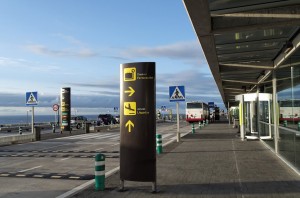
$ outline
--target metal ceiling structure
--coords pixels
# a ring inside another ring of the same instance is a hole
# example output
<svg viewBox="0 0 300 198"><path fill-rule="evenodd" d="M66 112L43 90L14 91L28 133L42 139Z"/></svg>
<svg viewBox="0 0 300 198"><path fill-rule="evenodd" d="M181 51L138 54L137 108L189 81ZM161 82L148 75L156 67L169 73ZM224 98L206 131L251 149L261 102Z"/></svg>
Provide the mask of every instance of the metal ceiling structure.
<svg viewBox="0 0 300 198"><path fill-rule="evenodd" d="M272 71L277 69L278 91L289 85L284 80L291 77L288 69L293 63L296 67L300 65L300 53L298 50L300 43L300 0L183 0L186 9L201 45L223 100L226 106L228 102L233 103L235 99L235 95L246 93L256 92L258 88L266 92L272 93Z"/></svg>

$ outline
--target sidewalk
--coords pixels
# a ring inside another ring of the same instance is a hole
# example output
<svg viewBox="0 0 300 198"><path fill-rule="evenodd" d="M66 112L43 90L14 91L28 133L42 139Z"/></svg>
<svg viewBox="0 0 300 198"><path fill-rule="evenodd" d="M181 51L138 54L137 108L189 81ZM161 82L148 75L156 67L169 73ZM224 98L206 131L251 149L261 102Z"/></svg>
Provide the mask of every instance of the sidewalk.
<svg viewBox="0 0 300 198"><path fill-rule="evenodd" d="M183 138L181 143L173 143L163 150L165 152L157 157L157 183L158 193L151 195L151 183L131 182L125 181L126 192L118 192L119 182L119 172L106 179L106 191L95 192L94 185L73 197L107 197L111 198L122 197L206 197L260 197L265 198L272 197L300 197L300 177L288 167L259 141L247 141L243 142L236 136L237 129L233 129L227 124L211 124L202 129L197 129L195 134L189 134Z"/></svg>

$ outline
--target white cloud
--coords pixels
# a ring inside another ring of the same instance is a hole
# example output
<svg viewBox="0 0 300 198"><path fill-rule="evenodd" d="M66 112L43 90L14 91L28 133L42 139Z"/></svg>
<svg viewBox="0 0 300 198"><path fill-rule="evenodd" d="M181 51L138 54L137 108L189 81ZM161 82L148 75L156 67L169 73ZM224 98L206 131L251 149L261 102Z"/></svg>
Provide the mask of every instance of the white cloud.
<svg viewBox="0 0 300 198"><path fill-rule="evenodd" d="M35 53L35 54L51 56L62 57L75 57L84 58L93 57L97 56L97 53L92 51L92 50L87 48L75 49L62 49L54 50L56 49L51 49L43 45L35 44L31 45L26 45L25 48L31 52Z"/></svg>
<svg viewBox="0 0 300 198"><path fill-rule="evenodd" d="M43 55L58 57L73 57L86 58L98 56L98 53L87 47L83 42L72 36L59 33L51 35L56 39L61 40L58 42L63 45L68 46L67 47L60 49L54 49L50 47L46 46L42 44L29 44L24 46L26 50L36 54Z"/></svg>
<svg viewBox="0 0 300 198"><path fill-rule="evenodd" d="M37 71L42 72L46 72L57 71L61 68L60 67L53 65L47 65L37 62L35 62L23 59L8 58L6 57L0 57L0 67L6 68L23 69Z"/></svg>
<svg viewBox="0 0 300 198"><path fill-rule="evenodd" d="M155 47L137 47L126 50L123 54L124 56L131 57L160 57L172 59L197 60L205 60L202 49L197 41L186 41L188 42L183 42L166 45L159 46Z"/></svg>

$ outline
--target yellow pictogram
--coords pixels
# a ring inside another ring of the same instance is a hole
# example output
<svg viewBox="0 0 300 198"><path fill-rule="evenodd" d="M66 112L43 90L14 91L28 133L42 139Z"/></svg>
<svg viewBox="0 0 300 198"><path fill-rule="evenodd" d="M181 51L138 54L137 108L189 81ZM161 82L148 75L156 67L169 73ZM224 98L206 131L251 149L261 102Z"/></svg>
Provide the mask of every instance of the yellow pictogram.
<svg viewBox="0 0 300 198"><path fill-rule="evenodd" d="M135 92L135 90L131 87L129 85L128 90L126 90L123 92L130 94L128 95L129 97L132 96Z"/></svg>
<svg viewBox="0 0 300 198"><path fill-rule="evenodd" d="M127 120L129 121L125 124L125 127L128 127L128 132L130 133L132 128L134 128L134 124L131 120Z"/></svg>
<svg viewBox="0 0 300 198"><path fill-rule="evenodd" d="M124 115L136 115L136 102L124 102Z"/></svg>
<svg viewBox="0 0 300 198"><path fill-rule="evenodd" d="M124 81L135 81L136 79L136 68L134 67L130 67L132 68L124 68Z"/></svg>

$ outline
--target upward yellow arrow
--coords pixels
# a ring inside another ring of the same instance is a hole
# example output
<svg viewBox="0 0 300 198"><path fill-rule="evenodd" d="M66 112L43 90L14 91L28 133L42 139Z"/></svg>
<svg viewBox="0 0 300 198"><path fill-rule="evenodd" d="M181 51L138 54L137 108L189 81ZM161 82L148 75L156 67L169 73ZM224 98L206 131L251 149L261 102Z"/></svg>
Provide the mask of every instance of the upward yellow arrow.
<svg viewBox="0 0 300 198"><path fill-rule="evenodd" d="M134 123L130 120L129 119L125 125L125 127L128 127L128 132L131 132L131 127L135 128L134 127Z"/></svg>
<svg viewBox="0 0 300 198"><path fill-rule="evenodd" d="M129 90L125 90L125 93L129 93L129 96L132 96L135 92L135 91L132 87L128 87Z"/></svg>

